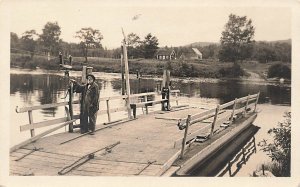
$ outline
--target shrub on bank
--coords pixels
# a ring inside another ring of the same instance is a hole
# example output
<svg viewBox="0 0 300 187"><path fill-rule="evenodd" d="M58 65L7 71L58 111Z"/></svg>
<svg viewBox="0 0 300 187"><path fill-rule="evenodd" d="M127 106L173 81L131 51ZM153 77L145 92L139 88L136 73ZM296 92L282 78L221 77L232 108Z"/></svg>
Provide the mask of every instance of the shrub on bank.
<svg viewBox="0 0 300 187"><path fill-rule="evenodd" d="M281 63L277 63L275 64L270 66L268 70L268 78L275 78L273 77L284 78L291 79L291 70L289 66L288 68L288 66Z"/></svg>
<svg viewBox="0 0 300 187"><path fill-rule="evenodd" d="M222 77L237 78L241 76L244 76L246 74L244 70L243 70L239 64L235 63L230 67L225 67L220 69L219 72L220 76Z"/></svg>
<svg viewBox="0 0 300 187"><path fill-rule="evenodd" d="M177 60L169 61L160 61L153 59L129 59L129 73L135 74L138 70L141 75L157 75L161 76L163 74L163 70L167 69L171 71L171 75L177 77L197 77L212 78L233 77L237 77L243 75L239 72L243 70L239 66L233 65L230 63L206 62L207 61L198 62ZM74 70L80 71L83 65L92 66L94 71L96 72L121 73L121 63L120 59L98 58L88 58L88 63L84 63L85 58L81 57L73 57L72 65ZM47 57L43 56L39 56L35 55L31 60L29 56L26 57L15 54L11 54L11 66L13 67L17 66L23 68L27 68L34 69L39 66L42 69L52 69L56 70L60 68L59 65L58 58L54 58L48 62Z"/></svg>

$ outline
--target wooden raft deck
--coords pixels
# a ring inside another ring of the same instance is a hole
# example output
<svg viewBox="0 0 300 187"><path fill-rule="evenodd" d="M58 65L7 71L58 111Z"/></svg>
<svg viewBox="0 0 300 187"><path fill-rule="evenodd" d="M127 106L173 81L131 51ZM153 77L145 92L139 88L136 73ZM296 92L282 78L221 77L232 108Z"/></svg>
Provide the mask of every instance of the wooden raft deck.
<svg viewBox="0 0 300 187"><path fill-rule="evenodd" d="M103 150L96 153L94 158L73 169L64 175L99 176L153 176L160 175L163 165L176 153L182 148L179 146L174 147L174 142L179 139L183 138L184 130L179 130L177 126L177 118L185 118L189 114L193 114L206 111L198 108L186 108L181 110L168 112L156 112L141 116L134 120L115 125L110 125L110 127L99 130L93 135L86 135L67 143L61 144L61 143L80 135L79 133L70 133L66 132L42 138L36 142L10 153L10 175L22 175L51 176L56 175L64 168L72 164L83 156L87 154L116 143L121 142L110 150ZM211 125L212 117L204 121L193 124L190 128L190 133L203 126L203 132L207 132L211 128L204 128ZM219 117L226 116L232 111L226 111L218 115ZM172 166L167 172L175 171L179 166ZM108 127L102 125L95 128ZM36 148L40 150L31 151ZM215 129L221 128L218 125Z"/></svg>

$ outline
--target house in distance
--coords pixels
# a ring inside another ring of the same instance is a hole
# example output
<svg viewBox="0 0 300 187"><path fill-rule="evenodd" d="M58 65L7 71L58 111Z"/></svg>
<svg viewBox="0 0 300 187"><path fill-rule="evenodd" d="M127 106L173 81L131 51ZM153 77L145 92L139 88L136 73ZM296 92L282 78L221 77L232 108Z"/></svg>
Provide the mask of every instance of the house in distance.
<svg viewBox="0 0 300 187"><path fill-rule="evenodd" d="M180 55L180 59L184 59L197 60L202 60L202 53L196 48L189 48L188 50L184 52Z"/></svg>
<svg viewBox="0 0 300 187"><path fill-rule="evenodd" d="M176 54L174 50L172 49L159 49L156 54L156 59L161 60L172 60L176 59Z"/></svg>

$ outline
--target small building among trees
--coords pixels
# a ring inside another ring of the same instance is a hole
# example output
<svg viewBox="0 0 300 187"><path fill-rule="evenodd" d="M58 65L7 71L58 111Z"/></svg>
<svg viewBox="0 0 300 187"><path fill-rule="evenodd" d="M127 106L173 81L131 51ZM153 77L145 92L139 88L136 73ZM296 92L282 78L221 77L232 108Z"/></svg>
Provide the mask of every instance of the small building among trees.
<svg viewBox="0 0 300 187"><path fill-rule="evenodd" d="M156 59L161 60L172 60L176 59L176 54L174 50L172 49L159 49L157 53L156 54Z"/></svg>
<svg viewBox="0 0 300 187"><path fill-rule="evenodd" d="M180 59L191 59L202 60L202 53L196 48L189 48L189 49L181 54Z"/></svg>

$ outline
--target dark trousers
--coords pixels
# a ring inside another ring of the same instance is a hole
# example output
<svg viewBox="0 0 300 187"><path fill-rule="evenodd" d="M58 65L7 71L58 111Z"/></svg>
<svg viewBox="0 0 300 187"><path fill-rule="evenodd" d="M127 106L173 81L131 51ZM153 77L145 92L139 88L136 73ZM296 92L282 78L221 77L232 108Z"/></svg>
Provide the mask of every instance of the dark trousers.
<svg viewBox="0 0 300 187"><path fill-rule="evenodd" d="M81 133L85 133L89 131L89 130L93 132L95 131L95 127L97 118L97 111L96 113L90 114L85 114L87 113L80 114L80 125L81 123L80 127Z"/></svg>

